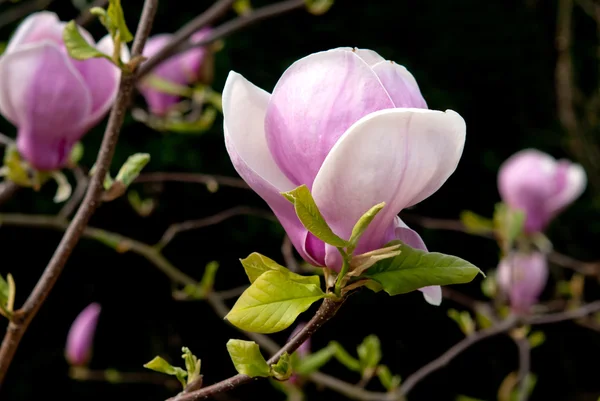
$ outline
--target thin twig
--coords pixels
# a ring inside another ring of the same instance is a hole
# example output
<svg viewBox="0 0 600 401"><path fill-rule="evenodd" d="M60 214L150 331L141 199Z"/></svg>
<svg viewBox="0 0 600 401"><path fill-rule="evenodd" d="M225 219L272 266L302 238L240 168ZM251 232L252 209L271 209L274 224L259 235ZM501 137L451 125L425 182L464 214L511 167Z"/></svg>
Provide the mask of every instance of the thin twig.
<svg viewBox="0 0 600 401"><path fill-rule="evenodd" d="M54 0L31 0L14 6L0 14L0 29L32 13L37 11L42 10L49 6Z"/></svg>
<svg viewBox="0 0 600 401"><path fill-rule="evenodd" d="M166 47L143 64L138 74L139 78L143 77L159 64L171 56L185 51L195 47L205 46L232 34L253 24L269 18L275 17L282 14L303 8L305 5L305 0L286 0L254 10L246 15L242 15L234 19L224 23L211 31L205 38L197 42L185 44L186 40L196 31L186 32L187 36L184 37L183 33L175 33L181 40L176 47Z"/></svg>
<svg viewBox="0 0 600 401"><path fill-rule="evenodd" d="M80 381L97 381L124 384L131 384L135 383L146 384L153 384L167 387L168 389L175 390L181 387L178 380L160 373L146 372L122 372L110 369L104 370L93 370L83 367L72 367L69 372L69 375L72 379Z"/></svg>
<svg viewBox="0 0 600 401"><path fill-rule="evenodd" d="M91 216L99 205L101 196L104 190L103 183L114 153L127 108L134 88L135 74L122 74L116 100L110 114L108 122L96 162L96 172L91 178L89 187L82 203L60 242L42 275L21 309L15 312L9 324L7 331L0 347L0 384L2 383L19 344L27 328L54 286L68 259L81 236ZM158 0L145 0L144 5L132 49L132 58L140 55L150 31L156 11Z"/></svg>
<svg viewBox="0 0 600 401"><path fill-rule="evenodd" d="M313 317L299 333L287 343L267 361L269 365L276 363L284 353L291 354L321 327L335 315L343 303L343 301L335 301L326 297ZM220 382L193 392L181 393L177 396L170 399L172 401L192 401L206 399L220 393L229 391L241 385L252 382L253 378L242 374L238 374Z"/></svg>
<svg viewBox="0 0 600 401"><path fill-rule="evenodd" d="M519 385L517 401L527 401L528 399L529 391L528 382L531 365L531 347L529 341L526 337L522 337L513 339L518 348L519 362L518 381Z"/></svg>
<svg viewBox="0 0 600 401"><path fill-rule="evenodd" d="M21 187L15 183L11 181L6 180L0 184L0 206L7 202L7 201L11 199L18 190Z"/></svg>
<svg viewBox="0 0 600 401"><path fill-rule="evenodd" d="M291 271L295 272L299 272L300 268L298 263L294 256L293 249L293 245L288 235L286 234L282 243L281 252L285 262L287 268Z"/></svg>
<svg viewBox="0 0 600 401"><path fill-rule="evenodd" d="M179 223L172 224L165 232L160 240L156 245L157 249L162 249L171 242L176 235L182 232L201 228L217 224L236 216L245 215L252 215L275 221L277 221L273 214L267 211L260 209L243 206L238 206L208 217L194 220L190 220Z"/></svg>
<svg viewBox="0 0 600 401"><path fill-rule="evenodd" d="M190 173L180 173L158 172L153 173L143 173L138 176L135 181L136 183L155 182L177 182L196 183L203 184L210 187L211 186L219 185L237 188L249 189L248 185L241 179L232 177L213 175Z"/></svg>
<svg viewBox="0 0 600 401"><path fill-rule="evenodd" d="M80 15L76 19L77 25L84 26L92 22L96 17L89 11L93 8L97 7L101 7L101 8L105 7L109 0L95 0L86 10L82 11Z"/></svg>
<svg viewBox="0 0 600 401"><path fill-rule="evenodd" d="M210 25L224 15L231 7L235 0L217 0L211 7L178 30L172 37L168 44L152 57L143 64L138 72L138 77L142 77L168 58L177 52L176 50L183 44L193 35L201 29Z"/></svg>
<svg viewBox="0 0 600 401"><path fill-rule="evenodd" d="M76 180L76 188L70 198L67 202L59 212L58 217L67 219L75 210L80 203L85 195L87 187L89 181L87 176L83 171L81 167L77 166L72 169L72 170Z"/></svg>

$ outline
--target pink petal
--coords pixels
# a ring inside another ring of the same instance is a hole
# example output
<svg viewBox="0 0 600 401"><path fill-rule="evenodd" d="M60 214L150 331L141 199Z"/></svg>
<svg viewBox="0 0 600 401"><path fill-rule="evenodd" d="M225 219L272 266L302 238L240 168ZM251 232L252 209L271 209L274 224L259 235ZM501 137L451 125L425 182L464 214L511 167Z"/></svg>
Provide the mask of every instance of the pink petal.
<svg viewBox="0 0 600 401"><path fill-rule="evenodd" d="M60 21L58 17L54 12L42 11L31 14L21 22L9 42L5 51L5 54L11 53L26 44L35 43L48 40L59 45L63 45L63 40L62 36L64 27L64 23Z"/></svg>
<svg viewBox="0 0 600 401"><path fill-rule="evenodd" d="M264 119L270 95L263 90L253 85L242 76L232 71L228 77L223 92L223 108L225 139L226 147L235 169L251 188L267 202L283 226L295 247L302 257L310 263L317 264L306 252L307 231L300 222L291 203L279 193L294 189L295 185L291 183L278 167L268 149L264 129Z"/></svg>
<svg viewBox="0 0 600 401"><path fill-rule="evenodd" d="M548 277L548 271L546 258L544 254L537 252L531 254L515 253L504 259L499 263L496 279L499 287L508 297L514 311L520 313L526 313L536 303L546 284Z"/></svg>
<svg viewBox="0 0 600 401"><path fill-rule="evenodd" d="M391 61L383 61L372 66L373 71L377 74L387 92L393 101L396 107L401 108L422 108L426 109L427 105L420 91L418 84L410 72L404 67Z"/></svg>
<svg viewBox="0 0 600 401"><path fill-rule="evenodd" d="M374 111L393 107L393 104L374 72L370 69L367 63L353 52L346 49L335 49L312 54L295 62L284 73L276 85L267 109L265 127L269 147L278 165L288 178L296 185L306 184L310 188L316 175L329 152L337 141L348 128L362 117Z"/></svg>
<svg viewBox="0 0 600 401"><path fill-rule="evenodd" d="M92 353L93 341L100 312L102 307L96 303L92 303L81 312L74 321L68 334L65 355L70 364L76 366L84 365L88 363Z"/></svg>

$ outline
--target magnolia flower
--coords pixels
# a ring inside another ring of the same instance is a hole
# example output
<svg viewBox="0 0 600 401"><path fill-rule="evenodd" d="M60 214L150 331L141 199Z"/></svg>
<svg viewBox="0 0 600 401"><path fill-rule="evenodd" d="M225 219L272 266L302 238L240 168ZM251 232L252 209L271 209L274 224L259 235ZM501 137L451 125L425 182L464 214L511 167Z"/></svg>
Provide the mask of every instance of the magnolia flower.
<svg viewBox="0 0 600 401"><path fill-rule="evenodd" d="M310 354L310 344L311 342L309 337L299 346L295 352L300 359L301 359ZM306 323L302 322L298 323L288 338L288 342L294 338L306 325ZM295 373L289 378L289 382L293 384L300 384L300 377Z"/></svg>
<svg viewBox="0 0 600 401"><path fill-rule="evenodd" d="M548 269L545 255L539 252L529 253L531 254L514 253L503 259L499 264L496 278L498 286L503 293L507 295L513 310L519 313L526 313L536 303L546 284L548 277Z"/></svg>
<svg viewBox="0 0 600 401"><path fill-rule="evenodd" d="M326 221L338 236L348 239L355 223L371 207L384 201L386 205L373 221L358 243L356 254L380 248L390 240L399 239L416 248L426 249L419 235L404 224L397 215L402 209L416 204L433 194L455 170L463 150L466 130L464 119L455 112L428 110L415 79L404 67L384 59L373 51L347 48L339 48L312 54L295 62L284 73L271 94L257 87L235 72L230 72L223 93L224 126L226 147L237 172L269 205L280 221L300 255L310 264L340 270L341 258L336 248L326 244L308 232L296 216L293 206L279 193L291 190L303 184L307 185ZM432 286L426 293L426 299L435 304L441 303L441 288Z"/></svg>
<svg viewBox="0 0 600 401"><path fill-rule="evenodd" d="M152 77L156 77L160 79L174 84L185 85L196 82L202 78L202 73L208 68L205 64L210 62L209 51L206 47L196 47L184 52L176 55L168 59L160 64L149 73L141 82L138 86L140 92L145 98L150 110L153 114L161 116L166 114L170 108L179 102L179 96L163 92L152 86ZM158 34L149 39L143 51L143 55L148 58L153 56L157 53L169 43L173 35L171 34ZM207 36L211 29L205 28L194 34L191 38L192 43L198 42Z"/></svg>
<svg viewBox="0 0 600 401"><path fill-rule="evenodd" d="M17 147L24 159L38 170L54 170L65 166L73 146L85 133L102 119L109 109L116 95L121 70L105 59L97 58L80 61L70 58L66 50L62 36L65 22L61 22L54 13L44 11L32 14L22 22L9 42L5 52L0 59L0 113L18 128ZM79 31L86 40L104 53L113 54L113 43L109 35L96 44L87 31L79 26ZM125 49L123 55L128 56Z"/></svg>
<svg viewBox="0 0 600 401"><path fill-rule="evenodd" d="M100 305L96 303L92 303L81 312L74 321L68 334L65 356L70 364L76 366L86 365L91 357L94 336L98 319L101 309Z"/></svg>
<svg viewBox="0 0 600 401"><path fill-rule="evenodd" d="M524 231L531 233L543 231L555 216L581 195L585 188L587 181L584 169L579 165L566 160L557 160L542 152L532 149L525 149L515 154L505 161L499 170L498 181L499 192L504 202L512 208L524 210L526 217Z"/></svg>

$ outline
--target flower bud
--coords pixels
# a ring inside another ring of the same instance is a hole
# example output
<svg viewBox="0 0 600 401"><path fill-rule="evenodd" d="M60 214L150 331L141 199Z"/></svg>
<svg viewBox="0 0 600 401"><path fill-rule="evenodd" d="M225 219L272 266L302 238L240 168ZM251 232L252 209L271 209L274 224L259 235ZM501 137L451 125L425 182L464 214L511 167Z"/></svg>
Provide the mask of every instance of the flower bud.
<svg viewBox="0 0 600 401"><path fill-rule="evenodd" d="M187 85L209 77L203 77L203 72L207 71L210 66L205 64L213 62L207 47L196 47L181 53L173 56L161 63L156 67L142 80L138 86L140 92L144 97L152 114L159 116L164 116L180 100L179 96L163 92L152 86L152 77L174 84L187 86ZM170 41L173 35L171 34L159 34L149 38L144 50L143 55L149 58L153 56L165 47ZM206 37L211 30L208 28L204 28L191 37L191 43L196 43Z"/></svg>
<svg viewBox="0 0 600 401"><path fill-rule="evenodd" d="M538 299L546 284L548 277L548 272L547 261L545 255L539 252L528 253L530 254L518 253L514 253L503 259L499 264L496 278L499 289L507 296L514 312L519 313L527 313L531 307L538 302Z"/></svg>
<svg viewBox="0 0 600 401"><path fill-rule="evenodd" d="M545 229L552 219L571 203L579 197L586 187L586 174L581 166L566 160L556 160L552 157L535 149L525 149L515 154L504 162L499 171L498 182L499 191L503 201L513 209L519 209L525 212L526 218L524 230L529 233L541 232Z"/></svg>
<svg viewBox="0 0 600 401"><path fill-rule="evenodd" d="M65 355L66 359L71 365L76 366L86 365L89 361L92 355L93 341L98 319L101 309L100 305L96 303L92 303L81 312L74 321L69 331L67 339Z"/></svg>
<svg viewBox="0 0 600 401"><path fill-rule="evenodd" d="M54 13L43 11L32 14L21 23L7 45L6 51L0 58L0 113L18 128L17 139L17 148L24 159L37 170L55 170L65 166L73 146L83 135L103 118L111 106L116 96L121 70L104 58L93 58L82 61L72 59L68 54L62 37L65 24ZM79 31L85 40L107 54L113 54L113 41L109 35L96 44L87 30L79 27Z"/></svg>

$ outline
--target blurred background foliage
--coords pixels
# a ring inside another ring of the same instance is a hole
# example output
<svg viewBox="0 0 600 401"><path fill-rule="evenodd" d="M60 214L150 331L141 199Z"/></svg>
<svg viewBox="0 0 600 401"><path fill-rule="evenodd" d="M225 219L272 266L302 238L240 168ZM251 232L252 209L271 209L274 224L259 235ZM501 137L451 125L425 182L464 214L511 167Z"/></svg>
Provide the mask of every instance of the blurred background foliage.
<svg viewBox="0 0 600 401"><path fill-rule="evenodd" d="M490 217L497 201L496 176L499 165L511 154L525 147L534 147L558 157L576 158L557 116L555 82L557 1L551 0L401 0L337 1L327 14L317 17L302 11L269 20L228 37L216 58L214 89L221 92L228 70L235 70L269 92L285 69L294 61L313 52L345 45L373 49L384 57L406 66L414 74L431 109L457 110L466 120L468 129L466 147L458 169L438 193L405 213L456 219L465 208ZM187 346L201 358L205 383L211 383L236 373L224 347L228 338L243 338L201 301L177 302L171 297L172 283L153 266L133 253L118 254L101 244L85 239L79 243L60 280L28 331L0 395L6 401L66 398L93 400L162 400L174 394L159 385L79 382L69 379L63 349L69 325L82 308L94 301L102 304L92 368L137 371L157 354L179 364L181 346ZM313 337L314 350L335 339L351 350L367 335L375 332L382 341L385 365L405 377L464 337L455 323L447 317L447 308L459 306L447 300L438 308L425 304L420 293L394 297L363 291L349 299L335 319ZM124 197L100 207L90 223L153 244L171 223L213 215L237 204L267 209L263 201L249 190L222 187L213 194L204 185L180 183L134 184L133 189L156 200L157 208L147 217L138 216ZM199 279L208 261L219 261L216 289L229 289L247 281L238 260L256 250L283 263L280 248L284 233L278 224L258 217L238 216L218 225L181 234L164 251L178 268ZM547 342L533 350L532 372L539 378L531 400L598 400L600 389L595 361L600 355L600 334L569 322L545 327ZM113 163L113 174L132 152L148 152L153 156L145 171L191 172L237 176L225 152L220 115L211 130L195 136L156 132L128 117ZM409 400L455 400L458 394L495 401L498 388L506 376L517 368L517 349L507 336L481 342L417 386ZM17 305L22 303L44 268L62 234L52 230L0 227L1 261L0 273L12 272L17 282ZM598 194L590 186L583 197L558 218L547 232L557 250L583 260L600 259L597 243L600 227ZM573 52L578 86L583 95L598 92L598 44L595 21L575 6ZM431 250L456 254L489 271L498 263L498 250L494 242L456 232L427 230L416 226ZM209 0L187 2L162 0L153 33L173 32L211 4ZM24 189L2 208L3 213L55 213L61 207L52 202L55 187L50 183L38 193ZM265 380L241 388L222 399L285 399ZM85 137L83 166L92 166L104 130L101 124ZM79 14L70 0L56 0L48 6L66 21ZM135 27L143 0L122 0L129 26ZM354 383L360 378L332 360L323 370ZM308 400L343 400L343 396L308 385ZM479 277L473 283L454 288L480 298ZM105 34L96 20L87 27L97 39ZM598 285L591 280L587 299L599 299ZM8 40L16 22L1 29L0 38ZM15 129L3 120L0 131L14 137ZM283 343L290 330L273 336ZM544 294L551 296L555 288L551 282ZM0 14L18 5L5 3ZM255 8L270 1L252 0ZM135 104L145 106L140 96Z"/></svg>

